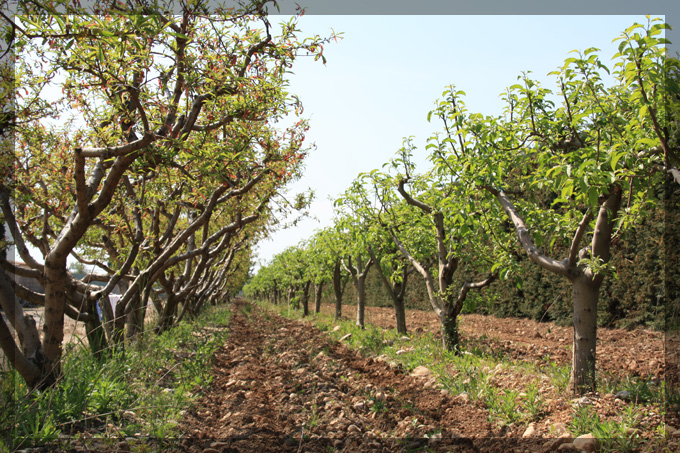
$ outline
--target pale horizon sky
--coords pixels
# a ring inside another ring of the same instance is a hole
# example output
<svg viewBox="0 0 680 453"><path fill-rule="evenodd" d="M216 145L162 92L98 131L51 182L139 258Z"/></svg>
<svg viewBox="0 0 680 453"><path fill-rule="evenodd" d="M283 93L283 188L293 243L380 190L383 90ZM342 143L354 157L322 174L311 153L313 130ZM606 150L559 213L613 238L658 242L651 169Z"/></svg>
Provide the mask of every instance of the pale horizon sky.
<svg viewBox="0 0 680 453"><path fill-rule="evenodd" d="M300 37L329 34L331 28L343 34L343 39L325 46L326 65L303 58L295 63L290 81L290 92L298 95L304 106L304 117L310 118L310 129L306 139L318 148L307 157L304 177L291 186L291 194L311 187L317 194L309 212L318 219L306 219L293 228L279 231L257 245L257 268L288 247L312 236L315 230L331 225L333 203L327 198L339 196L359 174L380 167L398 152L405 137L412 136L417 147L416 159L421 170L426 169L425 146L427 137L443 128L437 121L427 122L427 115L449 84L466 93L464 100L469 111L496 115L501 113L503 105L500 96L505 88L515 83L522 71L528 71L547 88L556 89L556 78L546 75L561 66L571 51L597 47L602 59L611 71L610 59L617 51L617 43L611 42L635 22L647 24L646 16L334 16L306 15L299 19Z"/></svg>

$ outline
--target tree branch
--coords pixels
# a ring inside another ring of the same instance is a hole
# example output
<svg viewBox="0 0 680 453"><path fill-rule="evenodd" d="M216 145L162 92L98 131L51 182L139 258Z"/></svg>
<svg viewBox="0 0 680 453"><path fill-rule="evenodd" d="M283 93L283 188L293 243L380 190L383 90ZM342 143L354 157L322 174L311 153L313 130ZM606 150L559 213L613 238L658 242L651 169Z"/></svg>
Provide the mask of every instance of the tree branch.
<svg viewBox="0 0 680 453"><path fill-rule="evenodd" d="M398 182L398 191L408 204L417 207L427 213L431 214L433 210L430 206L418 200L414 199L411 195L407 193L404 186L408 181L407 179L403 178Z"/></svg>
<svg viewBox="0 0 680 453"><path fill-rule="evenodd" d="M567 266L571 269L575 268L576 264L576 260L578 256L579 250L579 245L586 231L589 224L593 217L591 210L588 208L582 219L573 238L570 250Z"/></svg>
<svg viewBox="0 0 680 453"><path fill-rule="evenodd" d="M530 259L546 270L562 275L568 278L573 278L567 266L566 260L562 262L552 259L543 254L535 245L528 228L514 206L514 205L502 189L495 189L489 186L483 186L483 188L495 196L501 205L506 214L513 223L520 244L527 253Z"/></svg>

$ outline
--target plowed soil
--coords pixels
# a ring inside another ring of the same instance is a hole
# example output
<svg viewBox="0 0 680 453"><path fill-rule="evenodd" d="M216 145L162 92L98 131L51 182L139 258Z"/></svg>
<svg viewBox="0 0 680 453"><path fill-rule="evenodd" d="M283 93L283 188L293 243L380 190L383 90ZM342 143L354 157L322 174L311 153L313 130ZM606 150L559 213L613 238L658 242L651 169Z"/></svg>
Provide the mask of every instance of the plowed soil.
<svg viewBox="0 0 680 453"><path fill-rule="evenodd" d="M181 442L181 450L209 453L220 452L283 451L291 452L368 451L442 451L519 452L552 451L544 446L551 435L546 426L537 427L535 437L522 439L525 427L490 423L488 410L481 403L454 396L438 387L431 376L414 376L389 361L363 356L339 342L330 341L328 335L307 323L287 319L252 307L243 301L237 301L227 343L215 356L213 382L196 407L185 415L182 426L186 436ZM467 316L463 321L464 336L481 329L493 346L506 348L509 354L528 356L529 361L548 353L552 359L567 360L570 335L553 325L548 333L541 325L508 323L494 318ZM409 326L411 330L438 328L424 312L409 312ZM549 406L550 421L566 421L571 406L564 401ZM369 321L389 328L392 314L389 310L370 308ZM623 403L612 396L596 403L615 416ZM638 367L640 372L658 371L650 365L649 352L644 348L645 359L635 363L647 363L648 368ZM655 341L643 347L656 348Z"/></svg>
<svg viewBox="0 0 680 453"><path fill-rule="evenodd" d="M476 341L479 345L519 360L537 362L549 360L562 364L571 363L573 328L558 326L552 323L540 323L530 319L510 318L497 318L490 316L472 314L460 316L461 336L469 341ZM620 376L627 375L662 379L664 370L664 336L662 332L640 329L629 330L599 328L598 333L597 358L598 371ZM439 318L431 311L407 310L407 329L412 332L430 332L441 339ZM377 307L366 307L365 322L389 329L396 328L393 308ZM355 306L345 306L342 318L353 319ZM334 307L323 305L322 312L333 313Z"/></svg>

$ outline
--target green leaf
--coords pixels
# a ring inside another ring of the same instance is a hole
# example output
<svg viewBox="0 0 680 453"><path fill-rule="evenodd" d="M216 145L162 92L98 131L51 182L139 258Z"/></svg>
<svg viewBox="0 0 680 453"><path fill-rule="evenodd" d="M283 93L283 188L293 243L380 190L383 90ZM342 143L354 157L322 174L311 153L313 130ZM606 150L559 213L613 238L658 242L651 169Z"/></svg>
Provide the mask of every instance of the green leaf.
<svg viewBox="0 0 680 453"><path fill-rule="evenodd" d="M565 199L566 201L573 193L573 183L574 182L568 181L566 185L562 188L561 194L561 198Z"/></svg>
<svg viewBox="0 0 680 453"><path fill-rule="evenodd" d="M598 205L599 193L600 192L596 189L598 188L591 187L588 191L588 197L590 205L594 207Z"/></svg>
<svg viewBox="0 0 680 453"><path fill-rule="evenodd" d="M177 38L182 39L188 40L191 39L187 36L181 33L173 32L168 32L168 34Z"/></svg>

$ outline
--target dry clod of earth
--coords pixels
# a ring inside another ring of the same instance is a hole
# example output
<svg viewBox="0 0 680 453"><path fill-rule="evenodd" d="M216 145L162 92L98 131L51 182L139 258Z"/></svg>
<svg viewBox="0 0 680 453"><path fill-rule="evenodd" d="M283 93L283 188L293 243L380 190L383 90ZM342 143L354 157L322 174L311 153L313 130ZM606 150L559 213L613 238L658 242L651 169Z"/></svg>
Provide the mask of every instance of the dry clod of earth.
<svg viewBox="0 0 680 453"><path fill-rule="evenodd" d="M598 452L600 449L600 441L594 435L589 433L580 436L573 440L573 444L577 449L588 452Z"/></svg>
<svg viewBox="0 0 680 453"><path fill-rule="evenodd" d="M523 438L527 438L532 437L535 433L535 425L532 423L528 425L522 436Z"/></svg>
<svg viewBox="0 0 680 453"><path fill-rule="evenodd" d="M418 366L413 370L411 374L412 376L421 377L429 377L433 374L432 373L427 367L423 366Z"/></svg>
<svg viewBox="0 0 680 453"><path fill-rule="evenodd" d="M557 449L558 452L571 453L579 453L582 451L575 447L573 443L562 443Z"/></svg>
<svg viewBox="0 0 680 453"><path fill-rule="evenodd" d="M572 444L573 438L567 434L565 434L555 439L551 439L544 444L544 451L545 453L557 451L560 446L564 444Z"/></svg>
<svg viewBox="0 0 680 453"><path fill-rule="evenodd" d="M667 438L668 437L672 435L677 431L678 431L677 428L674 427L668 424L665 424L664 428L664 432Z"/></svg>

